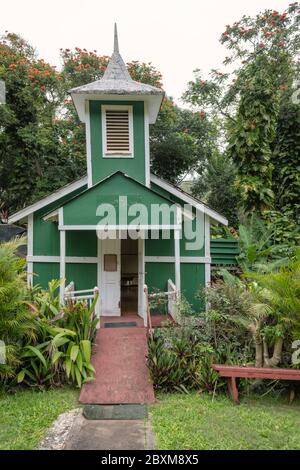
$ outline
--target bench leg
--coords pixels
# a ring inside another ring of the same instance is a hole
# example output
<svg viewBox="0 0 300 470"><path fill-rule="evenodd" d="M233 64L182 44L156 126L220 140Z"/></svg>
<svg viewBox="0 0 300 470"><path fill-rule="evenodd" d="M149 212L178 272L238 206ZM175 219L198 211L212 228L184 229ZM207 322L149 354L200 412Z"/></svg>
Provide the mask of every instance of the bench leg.
<svg viewBox="0 0 300 470"><path fill-rule="evenodd" d="M228 389L231 397L236 404L239 404L238 391L238 389L236 383L236 378L234 377L228 377L227 384L228 382Z"/></svg>

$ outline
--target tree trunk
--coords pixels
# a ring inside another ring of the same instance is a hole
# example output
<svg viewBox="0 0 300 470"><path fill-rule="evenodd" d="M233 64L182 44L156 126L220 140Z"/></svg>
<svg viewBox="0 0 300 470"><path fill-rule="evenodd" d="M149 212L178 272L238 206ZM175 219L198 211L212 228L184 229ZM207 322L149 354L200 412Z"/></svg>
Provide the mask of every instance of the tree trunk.
<svg viewBox="0 0 300 470"><path fill-rule="evenodd" d="M255 367L263 367L263 345L262 341L260 337L256 337L258 338L255 338Z"/></svg>
<svg viewBox="0 0 300 470"><path fill-rule="evenodd" d="M281 362L283 343L283 338L278 338L275 343L273 352L273 356L270 358L269 356L268 347L265 340L264 341L264 367L275 367Z"/></svg>

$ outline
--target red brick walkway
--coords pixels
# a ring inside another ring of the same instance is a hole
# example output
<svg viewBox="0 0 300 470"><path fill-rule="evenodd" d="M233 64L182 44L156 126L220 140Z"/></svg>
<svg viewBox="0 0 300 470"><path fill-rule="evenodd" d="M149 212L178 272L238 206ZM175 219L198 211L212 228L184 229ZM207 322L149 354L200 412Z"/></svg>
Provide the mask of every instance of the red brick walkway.
<svg viewBox="0 0 300 470"><path fill-rule="evenodd" d="M155 401L154 393L146 363L147 345L146 328L140 327L122 327L120 328L100 328L97 333L95 351L92 361L96 371L95 378L93 382L85 384L81 390L80 399L80 403L91 404L136 404L151 403Z"/></svg>

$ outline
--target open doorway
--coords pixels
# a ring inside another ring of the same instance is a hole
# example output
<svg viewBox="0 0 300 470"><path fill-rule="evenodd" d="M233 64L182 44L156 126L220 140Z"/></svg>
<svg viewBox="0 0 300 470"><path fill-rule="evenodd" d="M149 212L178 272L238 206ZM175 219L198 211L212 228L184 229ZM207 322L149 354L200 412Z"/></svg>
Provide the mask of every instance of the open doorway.
<svg viewBox="0 0 300 470"><path fill-rule="evenodd" d="M121 315L136 315L138 312L138 294L139 280L138 271L139 273L138 264L138 240L134 240L129 237L126 239L122 239L121 242Z"/></svg>

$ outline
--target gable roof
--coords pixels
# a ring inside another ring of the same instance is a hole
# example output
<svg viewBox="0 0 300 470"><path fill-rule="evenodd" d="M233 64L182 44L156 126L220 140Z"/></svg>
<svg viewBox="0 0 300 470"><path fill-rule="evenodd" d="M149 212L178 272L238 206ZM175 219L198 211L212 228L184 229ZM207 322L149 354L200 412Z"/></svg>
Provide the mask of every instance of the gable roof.
<svg viewBox="0 0 300 470"><path fill-rule="evenodd" d="M99 182L93 186L68 199L47 214L42 217L45 220L59 221L59 227L68 230L93 230L99 228L101 220L99 217L103 217L105 212L111 215L110 209L107 206L114 208L114 213L110 227L117 227L124 228L131 225L136 219L137 215L135 211L131 212L130 208L141 204L146 210L138 210L140 219L138 225L142 228L171 228L176 226L176 209L167 214L168 221L164 221L165 211L158 212L158 219L152 220L152 208L156 206L160 207L165 206L174 207L174 201L152 188L150 188L133 178L120 171L117 171ZM102 215L101 205L104 212ZM105 221L104 226L108 225Z"/></svg>
<svg viewBox="0 0 300 470"><path fill-rule="evenodd" d="M73 182L52 193L33 204L22 209L9 217L8 223L11 224L24 219L29 215L53 203L79 189L82 188L83 190L80 194L84 193L84 188L87 184L87 176L85 176L80 179ZM153 184L155 184L184 202L190 204L201 212L206 213L211 219L224 225L228 225L228 220L223 216L206 205L202 202L193 197L181 189L157 176L152 173L150 179ZM80 196L76 195L70 197L69 201L74 197ZM111 175L104 179L111 178ZM103 180L96 184L99 184L105 180ZM167 198L166 198L169 202L173 202ZM142 183L136 182L139 184L143 186ZM125 175L127 178L131 178L129 176ZM48 215L54 211L48 212ZM59 204L56 208L60 208Z"/></svg>
<svg viewBox="0 0 300 470"><path fill-rule="evenodd" d="M29 215L43 208L65 196L87 185L87 176L85 176L80 179L75 181L68 184L56 191L41 199L35 203L28 206L15 213L9 217L8 221L9 225L26 218Z"/></svg>
<svg viewBox="0 0 300 470"><path fill-rule="evenodd" d="M43 218L46 220L50 218L56 211L62 207L70 203L74 200L79 198L92 191L96 188L102 185L109 180L118 175L122 176L133 182L145 190L152 193L161 198L170 204L175 204L172 200L163 195L162 195L153 189L146 186L132 177L119 170L105 177L94 185L85 189L78 194L72 196L63 203L45 214Z"/></svg>
<svg viewBox="0 0 300 470"><path fill-rule="evenodd" d="M168 192L176 197L189 204L197 209L201 212L207 214L212 220L220 223L227 226L229 221L223 216L217 212L210 208L202 202L192 196L173 184L171 184L168 182L152 173L150 176L150 181Z"/></svg>

